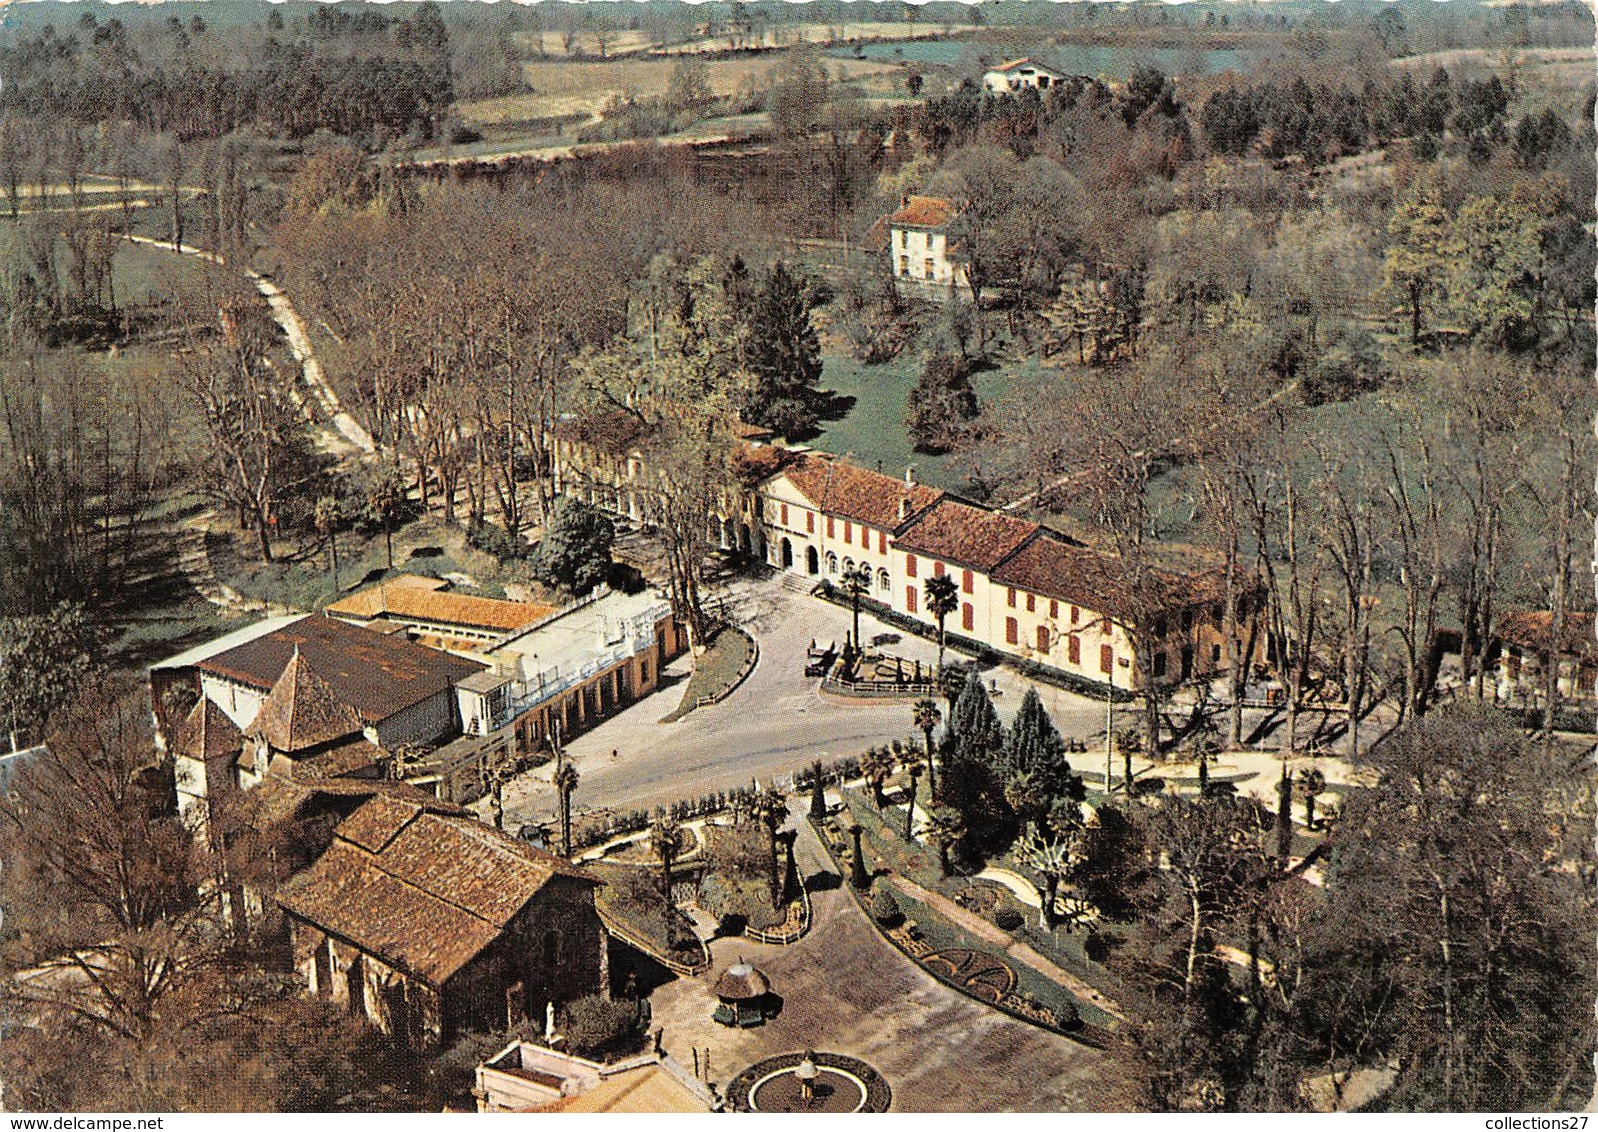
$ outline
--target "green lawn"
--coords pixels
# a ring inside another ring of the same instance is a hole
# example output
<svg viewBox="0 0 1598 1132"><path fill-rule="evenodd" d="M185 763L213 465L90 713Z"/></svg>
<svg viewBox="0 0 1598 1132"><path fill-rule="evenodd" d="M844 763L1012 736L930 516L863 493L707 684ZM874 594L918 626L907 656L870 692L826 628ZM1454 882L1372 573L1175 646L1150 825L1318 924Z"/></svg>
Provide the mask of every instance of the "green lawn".
<svg viewBox="0 0 1598 1132"><path fill-rule="evenodd" d="M842 419L823 423L821 434L809 443L822 450L848 456L858 465L902 477L907 465L914 465L918 480L952 491L968 490L969 463L960 451L937 456L912 452L904 425L907 396L916 383L921 363L920 353L912 348L890 362L869 366L846 355L825 354L821 387L843 397L855 398L853 406ZM1020 367L1002 367L974 375L973 383L979 399L984 403L1002 393L1029 362Z"/></svg>
<svg viewBox="0 0 1598 1132"><path fill-rule="evenodd" d="M256 558L253 537L229 539L212 537L212 565L219 579L249 598L288 605L301 610L314 610L359 587L365 577L387 568L387 550L382 535L366 538L350 530L339 534L339 587L336 591L325 548L309 546L295 554L293 544L281 544L277 549L284 556L269 564ZM504 597L503 582L519 580L521 568L516 562L501 565L489 555L464 547L462 531L433 520L422 520L397 530L394 536L394 563L396 572L424 573L433 576L464 572L476 583L474 591L488 597Z"/></svg>
<svg viewBox="0 0 1598 1132"><path fill-rule="evenodd" d="M661 722L672 722L693 711L700 697L719 695L732 686L755 647L748 634L734 627L723 627L712 640L703 654L696 658L693 671L677 708Z"/></svg>

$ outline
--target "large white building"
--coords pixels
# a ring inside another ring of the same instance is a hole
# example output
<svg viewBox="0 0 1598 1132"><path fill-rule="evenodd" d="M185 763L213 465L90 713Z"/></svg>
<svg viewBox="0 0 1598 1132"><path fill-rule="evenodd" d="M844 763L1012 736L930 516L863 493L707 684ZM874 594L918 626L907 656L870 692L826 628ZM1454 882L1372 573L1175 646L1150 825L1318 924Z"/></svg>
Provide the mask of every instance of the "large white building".
<svg viewBox="0 0 1598 1132"><path fill-rule="evenodd" d="M1004 63L983 75L983 87L985 91L996 94L1011 93L1026 89L1045 91L1062 82L1066 76L1034 62L1026 57Z"/></svg>
<svg viewBox="0 0 1598 1132"><path fill-rule="evenodd" d="M785 571L838 584L846 570L865 564L873 575L870 599L932 629L938 620L927 608L926 579L947 573L956 583L957 604L944 623L947 634L1096 684L1142 682L1131 633L1132 607L1119 558L1076 543L1042 525L965 502L929 486L862 469L825 454L788 451L782 468L758 484L756 506L766 530L766 562ZM1163 612L1151 626L1150 680L1171 685L1221 671L1222 580L1215 570L1190 574L1156 568L1152 577L1164 599ZM1250 655L1262 655L1264 642L1254 641Z"/></svg>

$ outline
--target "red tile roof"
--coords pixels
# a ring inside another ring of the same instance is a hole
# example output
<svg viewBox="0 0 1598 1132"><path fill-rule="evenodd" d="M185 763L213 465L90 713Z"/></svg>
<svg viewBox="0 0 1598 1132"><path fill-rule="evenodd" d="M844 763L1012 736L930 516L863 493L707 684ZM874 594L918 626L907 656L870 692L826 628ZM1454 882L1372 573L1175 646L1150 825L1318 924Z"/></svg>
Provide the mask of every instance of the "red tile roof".
<svg viewBox="0 0 1598 1132"><path fill-rule="evenodd" d="M199 662L197 669L264 691L273 688L297 649L339 702L353 709L364 723L375 724L433 696L488 665L429 649L396 635L387 635L333 618L313 615Z"/></svg>
<svg viewBox="0 0 1598 1132"><path fill-rule="evenodd" d="M313 671L310 662L296 649L246 732L249 737L263 739L276 751L291 755L363 732L362 720L355 710L338 699L328 684Z"/></svg>
<svg viewBox="0 0 1598 1132"><path fill-rule="evenodd" d="M1024 546L995 570L991 576L995 583L1078 604L1095 612L1119 618L1132 617L1137 607L1120 558L1092 548L1070 544L1047 533ZM1164 609L1176 609L1218 599L1223 595L1214 571L1186 574L1158 567L1149 567L1145 573Z"/></svg>
<svg viewBox="0 0 1598 1132"><path fill-rule="evenodd" d="M208 697L202 697L180 725L172 748L175 756L183 756L204 761L220 758L235 758L242 749L244 735L228 716Z"/></svg>
<svg viewBox="0 0 1598 1132"><path fill-rule="evenodd" d="M1037 523L1008 516L945 497L911 525L897 540L898 549L989 572L1042 528Z"/></svg>
<svg viewBox="0 0 1598 1132"><path fill-rule="evenodd" d="M927 196L910 195L900 209L889 216L888 223L891 227L940 228L946 226L956 213L956 207L946 199Z"/></svg>
<svg viewBox="0 0 1598 1132"><path fill-rule="evenodd" d="M1501 641L1546 654L1551 637L1552 614L1549 610L1513 611L1500 619L1495 634ZM1598 660L1598 639L1595 635L1595 615L1591 613L1567 613L1560 654L1588 661Z"/></svg>
<svg viewBox="0 0 1598 1132"><path fill-rule="evenodd" d="M463 807L441 800L419 787L398 780L379 778L349 778L303 779L269 773L251 795L257 806L257 820L262 828L293 819L314 799L343 800L346 814L378 795L390 796L437 813L464 817L471 815Z"/></svg>
<svg viewBox="0 0 1598 1132"><path fill-rule="evenodd" d="M529 602L518 602L450 592L404 582L412 575L402 575L359 591L327 606L326 613L369 620L385 613L393 617L475 629L508 632L519 629L552 612L555 607Z"/></svg>
<svg viewBox="0 0 1598 1132"><path fill-rule="evenodd" d="M807 455L784 471L790 482L819 511L893 533L944 497L941 490L853 466L841 460ZM909 511L901 510L906 503Z"/></svg>
<svg viewBox="0 0 1598 1132"><path fill-rule="evenodd" d="M379 795L339 824L333 844L315 864L287 881L277 895L287 912L438 988L500 936L507 925L545 885L560 877L591 885L600 883L585 871L473 819L446 815L403 799Z"/></svg>

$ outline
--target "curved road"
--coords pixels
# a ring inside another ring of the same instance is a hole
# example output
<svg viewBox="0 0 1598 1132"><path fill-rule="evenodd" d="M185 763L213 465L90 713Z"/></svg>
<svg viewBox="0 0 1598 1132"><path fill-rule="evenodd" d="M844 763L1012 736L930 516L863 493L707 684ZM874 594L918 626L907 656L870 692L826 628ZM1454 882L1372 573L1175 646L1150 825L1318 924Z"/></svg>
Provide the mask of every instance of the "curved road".
<svg viewBox="0 0 1598 1132"><path fill-rule="evenodd" d="M247 267L239 267L267 302L273 318L284 331L294 358L300 365L302 380L343 442L332 446L356 450L365 455L376 454L376 446L371 436L343 407L336 393L327 382L319 361L316 357L304 323L286 295L269 279ZM132 242L197 257L219 265L226 265L224 258L213 252L187 245L178 248L170 241L126 233L124 238Z"/></svg>

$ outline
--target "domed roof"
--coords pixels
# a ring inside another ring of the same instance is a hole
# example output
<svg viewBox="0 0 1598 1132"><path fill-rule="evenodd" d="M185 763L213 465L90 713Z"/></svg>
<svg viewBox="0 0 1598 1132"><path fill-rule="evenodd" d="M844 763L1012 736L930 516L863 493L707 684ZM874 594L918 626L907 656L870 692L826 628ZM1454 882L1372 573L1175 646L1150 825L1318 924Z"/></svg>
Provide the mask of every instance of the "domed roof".
<svg viewBox="0 0 1598 1132"><path fill-rule="evenodd" d="M770 992L771 984L766 975L741 958L718 977L714 992L719 998L735 1001L742 1001L760 997Z"/></svg>

